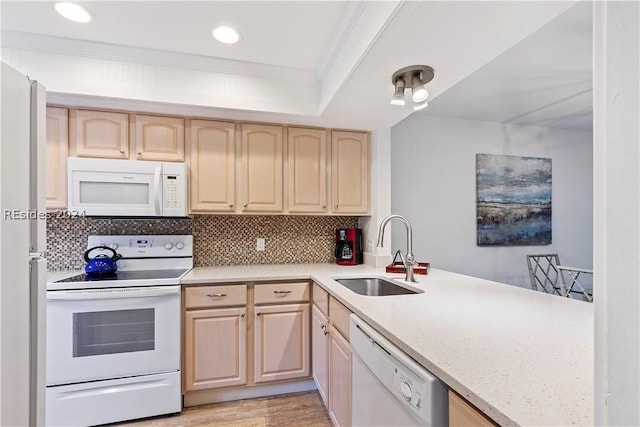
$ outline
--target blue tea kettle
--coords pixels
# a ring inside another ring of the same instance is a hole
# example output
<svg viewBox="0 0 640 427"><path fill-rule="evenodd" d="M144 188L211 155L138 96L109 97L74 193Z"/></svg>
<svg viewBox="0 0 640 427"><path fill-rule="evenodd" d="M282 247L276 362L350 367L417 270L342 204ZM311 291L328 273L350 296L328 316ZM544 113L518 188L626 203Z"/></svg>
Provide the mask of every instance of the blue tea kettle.
<svg viewBox="0 0 640 427"><path fill-rule="evenodd" d="M113 273L117 271L117 266L116 261L122 258L115 250L107 246L97 246L87 250L84 254L84 258L87 263L85 267L85 272L90 275L99 275ZM102 249L110 251L114 254L110 257L105 254L100 254L92 258L89 258L89 254L96 249Z"/></svg>

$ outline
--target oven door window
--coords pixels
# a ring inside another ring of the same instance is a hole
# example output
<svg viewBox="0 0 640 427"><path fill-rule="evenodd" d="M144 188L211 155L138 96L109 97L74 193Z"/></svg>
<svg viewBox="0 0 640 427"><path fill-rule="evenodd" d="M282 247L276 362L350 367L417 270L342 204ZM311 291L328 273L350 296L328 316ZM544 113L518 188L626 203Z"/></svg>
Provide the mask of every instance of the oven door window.
<svg viewBox="0 0 640 427"><path fill-rule="evenodd" d="M73 357L81 357L111 354L155 350L155 310L151 308L73 313Z"/></svg>

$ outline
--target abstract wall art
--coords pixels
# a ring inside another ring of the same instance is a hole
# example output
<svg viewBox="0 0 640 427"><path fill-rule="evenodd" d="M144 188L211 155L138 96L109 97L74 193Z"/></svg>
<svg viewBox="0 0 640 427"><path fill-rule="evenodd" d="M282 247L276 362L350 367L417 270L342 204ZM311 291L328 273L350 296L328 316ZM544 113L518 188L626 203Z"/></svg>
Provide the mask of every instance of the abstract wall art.
<svg viewBox="0 0 640 427"><path fill-rule="evenodd" d="M552 185L552 159L543 158L482 154L476 154L476 198L477 242L478 246L505 246L546 245L551 244L552 234L552 211L551 207Z"/></svg>

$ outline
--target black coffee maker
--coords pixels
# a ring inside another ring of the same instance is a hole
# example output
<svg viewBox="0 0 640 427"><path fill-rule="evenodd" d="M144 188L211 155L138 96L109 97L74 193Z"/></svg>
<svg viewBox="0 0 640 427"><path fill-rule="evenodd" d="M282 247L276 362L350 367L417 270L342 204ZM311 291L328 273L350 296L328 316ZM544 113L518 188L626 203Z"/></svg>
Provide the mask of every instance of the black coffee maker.
<svg viewBox="0 0 640 427"><path fill-rule="evenodd" d="M340 265L355 265L363 263L363 253L362 230L355 228L336 229L336 238L335 255L336 263Z"/></svg>

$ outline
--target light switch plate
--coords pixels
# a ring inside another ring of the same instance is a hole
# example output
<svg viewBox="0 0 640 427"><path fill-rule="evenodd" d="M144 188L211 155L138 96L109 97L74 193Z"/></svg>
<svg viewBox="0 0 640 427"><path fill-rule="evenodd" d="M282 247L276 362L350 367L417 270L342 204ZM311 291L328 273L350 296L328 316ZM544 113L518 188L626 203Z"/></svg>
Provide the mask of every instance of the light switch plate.
<svg viewBox="0 0 640 427"><path fill-rule="evenodd" d="M259 251L264 251L265 249L265 239L263 238L257 238L256 245L256 250Z"/></svg>

